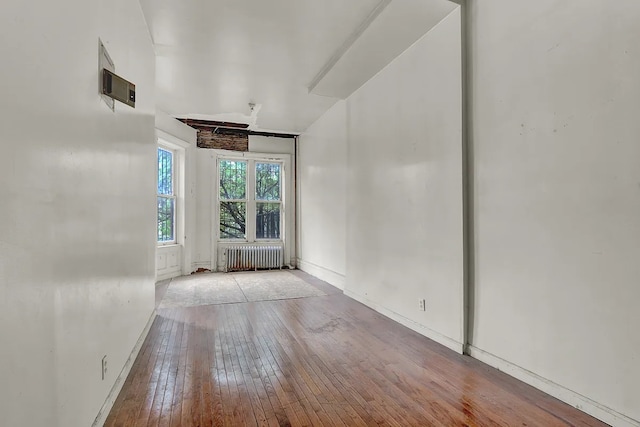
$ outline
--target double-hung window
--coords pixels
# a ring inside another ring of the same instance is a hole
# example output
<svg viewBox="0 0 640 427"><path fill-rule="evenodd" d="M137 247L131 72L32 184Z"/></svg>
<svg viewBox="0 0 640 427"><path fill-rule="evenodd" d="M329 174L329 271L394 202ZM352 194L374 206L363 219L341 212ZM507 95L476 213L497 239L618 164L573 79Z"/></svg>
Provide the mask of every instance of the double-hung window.
<svg viewBox="0 0 640 427"><path fill-rule="evenodd" d="M157 175L158 179L157 186L157 201L158 205L157 214L157 240L159 244L167 244L176 242L176 206L175 183L175 155L173 151L158 147L158 164Z"/></svg>
<svg viewBox="0 0 640 427"><path fill-rule="evenodd" d="M283 218L282 178L283 166L282 162L253 159L242 159L220 158L218 163L219 177L219 236L221 240L241 240L251 242L257 241L282 240L281 234Z"/></svg>

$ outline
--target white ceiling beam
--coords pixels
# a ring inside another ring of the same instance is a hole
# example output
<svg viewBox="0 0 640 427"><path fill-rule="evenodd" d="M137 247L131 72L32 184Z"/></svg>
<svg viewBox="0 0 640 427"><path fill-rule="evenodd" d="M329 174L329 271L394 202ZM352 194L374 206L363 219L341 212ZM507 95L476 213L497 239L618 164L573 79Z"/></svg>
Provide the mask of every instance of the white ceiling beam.
<svg viewBox="0 0 640 427"><path fill-rule="evenodd" d="M330 58L311 82L308 87L308 92L311 93L322 80L331 70L344 55L355 42L366 30L371 24L393 0L380 0L373 10L371 12L345 41L340 47Z"/></svg>

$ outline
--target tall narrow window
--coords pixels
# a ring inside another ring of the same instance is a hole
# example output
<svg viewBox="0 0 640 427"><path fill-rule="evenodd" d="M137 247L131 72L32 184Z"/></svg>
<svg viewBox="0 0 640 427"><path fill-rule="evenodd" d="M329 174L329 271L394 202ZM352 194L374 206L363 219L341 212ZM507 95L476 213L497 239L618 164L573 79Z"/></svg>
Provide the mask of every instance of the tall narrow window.
<svg viewBox="0 0 640 427"><path fill-rule="evenodd" d="M219 164L220 177L219 182L220 218L220 239L246 239L247 194L247 162L238 160L221 160Z"/></svg>
<svg viewBox="0 0 640 427"><path fill-rule="evenodd" d="M267 163L255 162L255 187L256 191L255 195L256 207L256 239L280 239L281 211L281 164L277 163Z"/></svg>
<svg viewBox="0 0 640 427"><path fill-rule="evenodd" d="M175 242L175 211L176 199L174 189L175 182L174 175L174 152L162 148L158 148L158 172L157 201L158 205L157 226L157 237L158 243L171 243Z"/></svg>

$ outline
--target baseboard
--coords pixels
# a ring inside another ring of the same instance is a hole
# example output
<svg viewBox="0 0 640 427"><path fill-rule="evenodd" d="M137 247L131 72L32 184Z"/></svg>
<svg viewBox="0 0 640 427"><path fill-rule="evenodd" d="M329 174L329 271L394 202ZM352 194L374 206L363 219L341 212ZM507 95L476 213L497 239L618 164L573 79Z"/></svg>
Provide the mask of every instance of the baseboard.
<svg viewBox="0 0 640 427"><path fill-rule="evenodd" d="M165 272L161 274L157 274L156 278L156 282L181 276L182 274L181 270L177 270Z"/></svg>
<svg viewBox="0 0 640 427"><path fill-rule="evenodd" d="M470 345L466 347L470 356L505 373L550 395L612 426L621 427L640 427L640 421L634 420L616 411L540 376L490 353Z"/></svg>
<svg viewBox="0 0 640 427"><path fill-rule="evenodd" d="M443 334L442 334L386 308L363 296L348 290L344 290L344 294L355 300L360 302L369 307L391 319L414 331L419 333L436 342L462 355L465 346L461 343Z"/></svg>
<svg viewBox="0 0 640 427"><path fill-rule="evenodd" d="M125 363L123 368L118 376L101 409L91 427L102 427L106 420L120 391L144 342L156 317L156 310L154 309L146 325L136 343L129 357Z"/></svg>
<svg viewBox="0 0 640 427"><path fill-rule="evenodd" d="M313 263L306 261L302 259L298 258L297 261L297 265L298 269L306 272L320 279L341 290L344 290L346 281L344 275L335 272Z"/></svg>
<svg viewBox="0 0 640 427"><path fill-rule="evenodd" d="M192 263L192 271L196 271L198 268L202 268L206 269L211 270L211 262L206 261L202 261L200 262L196 262Z"/></svg>

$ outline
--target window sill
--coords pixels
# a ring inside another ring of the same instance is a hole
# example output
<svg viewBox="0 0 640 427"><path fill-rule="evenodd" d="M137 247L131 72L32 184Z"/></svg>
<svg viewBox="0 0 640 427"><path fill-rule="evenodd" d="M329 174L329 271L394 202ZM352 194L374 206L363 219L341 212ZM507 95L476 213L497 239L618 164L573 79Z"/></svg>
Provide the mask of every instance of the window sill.
<svg viewBox="0 0 640 427"><path fill-rule="evenodd" d="M259 246L265 244L270 244L277 243L284 244L284 241L282 239L266 240L261 240L257 241L249 242L245 240L234 240L226 239L224 240L218 240L219 245L220 244L243 244L254 245Z"/></svg>
<svg viewBox="0 0 640 427"><path fill-rule="evenodd" d="M158 249L167 248L171 248L181 246L180 244L176 243L167 243L165 244L158 244L157 247Z"/></svg>

